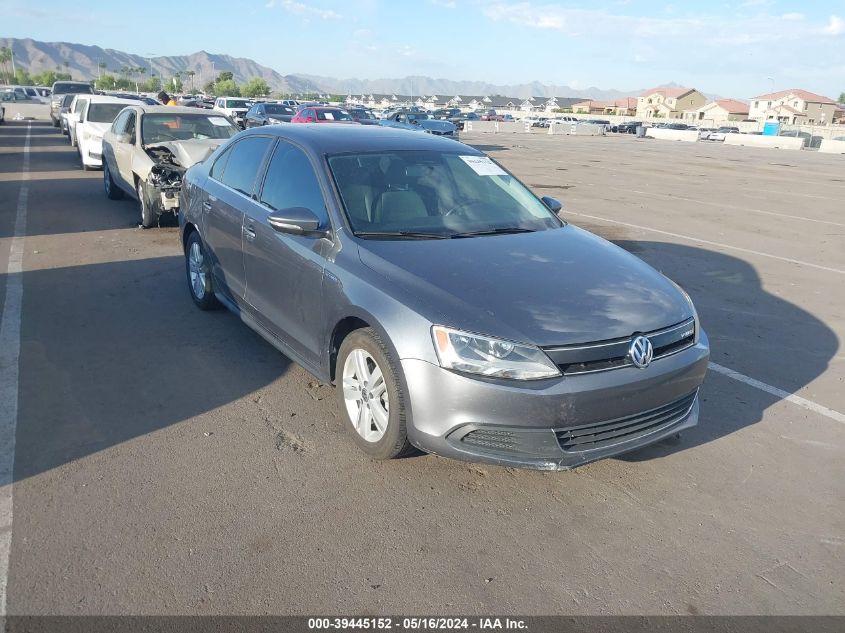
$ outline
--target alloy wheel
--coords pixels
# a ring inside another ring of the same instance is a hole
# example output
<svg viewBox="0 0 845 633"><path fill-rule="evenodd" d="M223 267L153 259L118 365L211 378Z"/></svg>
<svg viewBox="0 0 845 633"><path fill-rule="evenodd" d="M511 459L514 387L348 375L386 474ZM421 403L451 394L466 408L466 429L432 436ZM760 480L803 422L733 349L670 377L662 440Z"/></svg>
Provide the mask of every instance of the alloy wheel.
<svg viewBox="0 0 845 633"><path fill-rule="evenodd" d="M205 266L204 257L199 242L195 241L191 245L188 256L189 273L191 289L196 299L201 301L205 297L207 276L205 270Z"/></svg>
<svg viewBox="0 0 845 633"><path fill-rule="evenodd" d="M373 357L365 350L357 348L350 352L344 363L342 380L343 396L350 422L361 437L366 441L375 443L382 439L387 429L389 417L389 397L383 373Z"/></svg>

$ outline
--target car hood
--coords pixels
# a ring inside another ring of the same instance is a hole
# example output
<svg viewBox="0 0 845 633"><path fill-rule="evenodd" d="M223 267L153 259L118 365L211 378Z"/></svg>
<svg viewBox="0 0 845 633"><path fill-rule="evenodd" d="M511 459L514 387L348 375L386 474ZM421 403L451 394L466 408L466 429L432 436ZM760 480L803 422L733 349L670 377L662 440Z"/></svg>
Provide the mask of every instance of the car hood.
<svg viewBox="0 0 845 633"><path fill-rule="evenodd" d="M385 241L361 240L359 250L362 263L405 291L409 300L418 302L417 309L433 322L470 331L546 346L584 343L631 336L634 332L647 332L678 323L693 315L691 306L672 282L641 260L609 242L571 225L562 228L528 233L445 240Z"/></svg>
<svg viewBox="0 0 845 633"><path fill-rule="evenodd" d="M160 148L165 148L172 154L175 162L181 166L187 168L202 161L206 158L220 145L226 141L226 139L192 139L181 141L173 141L144 145L145 150Z"/></svg>
<svg viewBox="0 0 845 633"><path fill-rule="evenodd" d="M445 132L455 131L455 125L448 121L426 119L419 121L419 127L429 130Z"/></svg>

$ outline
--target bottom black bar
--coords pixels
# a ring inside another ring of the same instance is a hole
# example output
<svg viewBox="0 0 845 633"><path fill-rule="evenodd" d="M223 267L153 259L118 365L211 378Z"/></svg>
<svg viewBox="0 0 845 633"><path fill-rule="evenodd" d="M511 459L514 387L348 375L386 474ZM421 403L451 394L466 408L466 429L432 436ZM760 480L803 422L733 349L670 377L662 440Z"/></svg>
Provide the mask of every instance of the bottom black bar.
<svg viewBox="0 0 845 633"><path fill-rule="evenodd" d="M293 633L321 631L394 631L399 633L457 631L515 631L525 633L779 633L843 633L845 629L845 616L560 616L538 617L500 616L454 616L450 617L428 616L9 616L0 619L0 633L209 633Z"/></svg>

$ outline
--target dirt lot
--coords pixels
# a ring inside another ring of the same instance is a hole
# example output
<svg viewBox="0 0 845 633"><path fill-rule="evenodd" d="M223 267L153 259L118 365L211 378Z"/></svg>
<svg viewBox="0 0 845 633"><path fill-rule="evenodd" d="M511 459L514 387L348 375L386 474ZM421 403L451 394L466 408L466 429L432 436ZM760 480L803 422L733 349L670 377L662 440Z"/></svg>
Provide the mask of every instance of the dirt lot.
<svg viewBox="0 0 845 633"><path fill-rule="evenodd" d="M626 614L844 614L845 520L845 358L838 342L845 332L845 157L611 137L467 135L464 140L485 149L540 193L561 198L568 219L636 253L690 291L712 343L713 362L742 376L711 371L704 386L701 424L680 440L566 473L549 474L466 464L425 455L381 464L368 461L347 438L329 386L319 385L229 314L196 311L187 293L175 228L137 230L135 203L104 198L101 172L84 173L64 138L48 125L32 125L23 293L8 613L13 614L413 613ZM0 274L5 272L19 195L26 123L0 126ZM0 302L10 278L1 274Z"/></svg>

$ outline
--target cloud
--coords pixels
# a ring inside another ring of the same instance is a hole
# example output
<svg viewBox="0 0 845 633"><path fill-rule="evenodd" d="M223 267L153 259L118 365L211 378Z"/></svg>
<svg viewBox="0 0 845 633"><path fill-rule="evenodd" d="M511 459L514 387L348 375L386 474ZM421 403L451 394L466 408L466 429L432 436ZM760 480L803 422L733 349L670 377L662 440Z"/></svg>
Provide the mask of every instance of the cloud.
<svg viewBox="0 0 845 633"><path fill-rule="evenodd" d="M342 15L330 9L324 9L299 2L295 0L270 0L266 3L265 7L269 9L279 6L289 13L305 18L309 18L313 17L326 20L338 20L343 18Z"/></svg>
<svg viewBox="0 0 845 633"><path fill-rule="evenodd" d="M822 30L826 33L832 35L840 35L845 33L845 20L837 15L830 16L829 24Z"/></svg>

